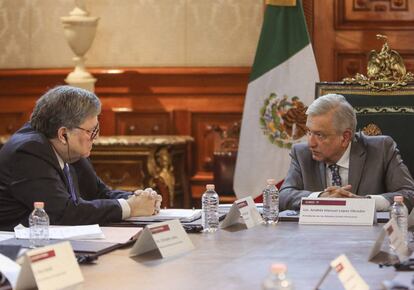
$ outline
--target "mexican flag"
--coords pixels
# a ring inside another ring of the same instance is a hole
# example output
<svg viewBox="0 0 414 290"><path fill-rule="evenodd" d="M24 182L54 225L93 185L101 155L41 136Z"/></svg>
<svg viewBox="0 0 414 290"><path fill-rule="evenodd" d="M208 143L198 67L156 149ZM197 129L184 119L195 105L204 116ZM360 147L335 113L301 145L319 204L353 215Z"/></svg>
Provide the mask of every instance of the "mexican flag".
<svg viewBox="0 0 414 290"><path fill-rule="evenodd" d="M247 90L244 107L237 162L235 171L234 188L238 198L249 196L255 197L259 196L266 185L266 179L273 178L280 182L286 175L291 161L289 154L291 146L295 143L305 141L306 107L314 100L315 83L319 80L317 68L312 48L308 34L302 6L300 0L268 0L276 5L267 4L265 13L263 25ZM296 2L294 6L280 6L281 2Z"/></svg>

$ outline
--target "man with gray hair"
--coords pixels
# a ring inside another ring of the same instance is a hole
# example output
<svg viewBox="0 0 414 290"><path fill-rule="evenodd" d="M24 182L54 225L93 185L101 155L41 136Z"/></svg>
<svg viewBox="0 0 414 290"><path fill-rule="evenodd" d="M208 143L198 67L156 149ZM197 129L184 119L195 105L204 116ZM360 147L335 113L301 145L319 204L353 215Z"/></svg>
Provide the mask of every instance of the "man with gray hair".
<svg viewBox="0 0 414 290"><path fill-rule="evenodd" d="M0 150L0 230L11 230L20 223L26 225L34 203L38 201L44 202L51 224L72 225L116 222L131 216L152 215L159 210L161 198L153 189L137 190L136 193L110 190L96 174L88 158L94 141L99 133L99 127L98 116L101 110L101 104L96 95L83 89L67 86L59 86L47 92L37 101L29 122L16 132Z"/></svg>
<svg viewBox="0 0 414 290"><path fill-rule="evenodd" d="M352 107L342 95L328 94L318 98L307 108L307 143L295 144L290 152L291 164L287 175L280 191L280 209L299 209L302 197L316 198L321 197L327 198L332 197L344 198L367 197L375 199L376 211L387 211L392 203L394 195L402 195L409 212L414 206L414 182L407 168L404 164L395 143L391 137L385 136L366 136L361 133L356 133L356 116Z"/></svg>

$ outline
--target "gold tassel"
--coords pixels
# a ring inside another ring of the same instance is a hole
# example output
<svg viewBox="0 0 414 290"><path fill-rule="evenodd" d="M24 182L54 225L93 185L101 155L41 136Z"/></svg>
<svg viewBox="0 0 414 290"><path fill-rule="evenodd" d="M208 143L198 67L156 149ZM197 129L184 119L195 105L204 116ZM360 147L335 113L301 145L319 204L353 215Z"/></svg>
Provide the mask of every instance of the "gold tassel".
<svg viewBox="0 0 414 290"><path fill-rule="evenodd" d="M266 4L268 5L279 6L296 6L296 0L266 0Z"/></svg>

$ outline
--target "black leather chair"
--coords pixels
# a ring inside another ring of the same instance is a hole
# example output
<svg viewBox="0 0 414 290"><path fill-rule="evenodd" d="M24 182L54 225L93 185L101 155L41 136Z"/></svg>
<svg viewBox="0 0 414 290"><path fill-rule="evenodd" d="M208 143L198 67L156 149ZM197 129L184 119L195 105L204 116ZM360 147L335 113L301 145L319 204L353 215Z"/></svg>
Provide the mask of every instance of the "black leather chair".
<svg viewBox="0 0 414 290"><path fill-rule="evenodd" d="M213 180L221 203L231 203L237 199L233 188L233 183L235 167L237 156L238 144L240 132L240 122L235 122L226 127L214 126L213 131L219 134L215 134L215 150L213 154Z"/></svg>
<svg viewBox="0 0 414 290"><path fill-rule="evenodd" d="M234 173L237 156L237 151L226 151L222 152L214 152L213 157L213 175L216 191L219 195L220 201L222 203L232 203L236 198L235 193L233 187L233 183Z"/></svg>

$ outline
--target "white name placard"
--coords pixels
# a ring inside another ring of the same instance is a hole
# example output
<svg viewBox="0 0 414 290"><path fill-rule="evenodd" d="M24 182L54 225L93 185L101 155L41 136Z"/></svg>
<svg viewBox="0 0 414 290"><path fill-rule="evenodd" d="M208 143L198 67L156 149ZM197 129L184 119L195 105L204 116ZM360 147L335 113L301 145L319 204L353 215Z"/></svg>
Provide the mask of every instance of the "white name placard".
<svg viewBox="0 0 414 290"><path fill-rule="evenodd" d="M410 251L408 248L407 242L405 241L401 231L397 224L395 220L390 219L390 221L384 225L378 237L373 246L369 255L369 261L374 261L377 259L383 259L387 258L389 260L385 260L382 262L388 262L392 264L398 262L393 260L393 255L397 253L398 259L402 262L407 260L410 255ZM394 253L389 253L388 251L381 251L381 247L384 241L385 236L388 236L390 247L393 249Z"/></svg>
<svg viewBox="0 0 414 290"><path fill-rule="evenodd" d="M230 209L230 210L226 217L221 224L221 228L225 228L238 223L240 216L248 229L263 223L263 220L252 198L253 197L248 196L248 197L241 199L235 201Z"/></svg>
<svg viewBox="0 0 414 290"><path fill-rule="evenodd" d="M299 223L304 224L352 225L372 225L374 220L375 210L375 200L362 198L302 198L300 212Z"/></svg>
<svg viewBox="0 0 414 290"><path fill-rule="evenodd" d="M363 290L369 290L369 286L362 278L353 266L345 255L341 255L331 262L331 266L337 274L339 279L346 290L356 290L354 289Z"/></svg>
<svg viewBox="0 0 414 290"><path fill-rule="evenodd" d="M135 256L154 250L158 250L163 258L184 253L194 249L193 245L187 234L183 228L179 220L169 220L171 221L162 222L149 225L142 231L132 248L129 255L130 257Z"/></svg>
<svg viewBox="0 0 414 290"><path fill-rule="evenodd" d="M25 289L37 287L39 290L58 289L66 288L80 284L84 280L71 246L69 242L64 242L43 247L27 251L23 257L23 261L16 285L16 289Z"/></svg>

